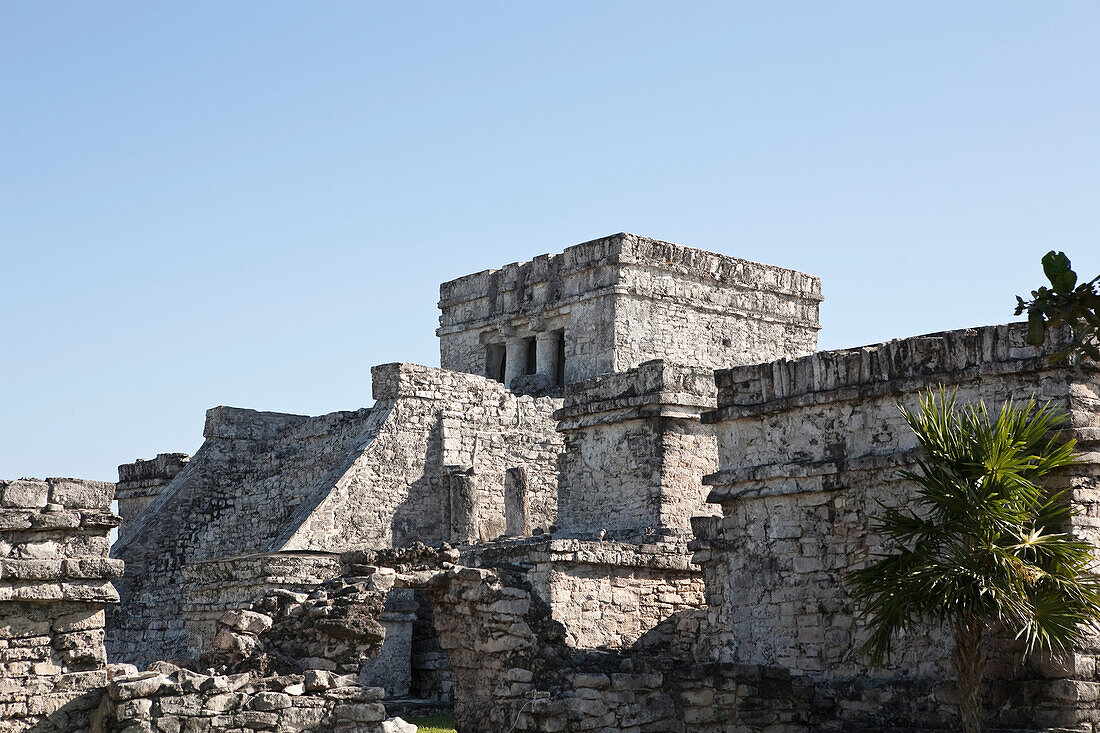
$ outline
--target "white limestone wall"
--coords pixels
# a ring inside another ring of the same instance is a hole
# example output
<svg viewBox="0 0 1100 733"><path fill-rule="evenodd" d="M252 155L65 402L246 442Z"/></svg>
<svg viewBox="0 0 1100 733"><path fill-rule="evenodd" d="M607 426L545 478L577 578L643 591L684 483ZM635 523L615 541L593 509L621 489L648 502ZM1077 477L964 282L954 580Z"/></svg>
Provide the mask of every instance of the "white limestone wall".
<svg viewBox="0 0 1100 733"><path fill-rule="evenodd" d="M881 550L881 541L871 530L872 517L885 506L904 506L914 488L896 475L915 458L916 440L897 409L899 403L915 409L920 391L941 384L957 390L960 405L983 400L994 411L1006 400L1036 398L1072 412L1078 436L1088 443L1096 421L1098 374L1051 367L1037 350L1026 346L1020 327L990 327L910 339L862 349L821 353L803 360L719 371L719 409L703 417L717 429L721 471L705 479L714 489L709 500L722 506L723 517L694 522L702 541L695 558L704 568L712 625L713 658L725 662L773 664L827 679L888 678L901 674L921 678L952 678L948 636L941 630L921 629L898 641L890 665L875 668L857 650L868 635L844 584L845 575ZM1079 495L1095 507L1096 465L1074 480ZM1010 657L995 655L990 672L996 678L1019 674ZM1092 507L1078 526L1094 524Z"/></svg>
<svg viewBox="0 0 1100 733"><path fill-rule="evenodd" d="M448 533L450 504L448 474L456 470L471 470L476 491L475 518L479 538L491 539L505 532L504 485L508 468L526 466L532 525L548 525L556 519L557 489L557 462L562 442L552 415L560 400L515 395L493 380L469 374L406 364L393 364L374 368L375 408L384 418L379 430L347 469L326 489L324 497L306 512L302 510L288 522L286 530L273 540L273 549L339 551L351 548L400 546L417 540L430 544L452 540Z"/></svg>
<svg viewBox="0 0 1100 733"><path fill-rule="evenodd" d="M567 248L561 255L545 255L444 283L439 290L441 363L445 368L485 375L487 346L563 328L566 344L565 380L567 384L630 369L654 358L709 368L806 355L816 348L821 281L807 274L629 234L619 234Z"/></svg>

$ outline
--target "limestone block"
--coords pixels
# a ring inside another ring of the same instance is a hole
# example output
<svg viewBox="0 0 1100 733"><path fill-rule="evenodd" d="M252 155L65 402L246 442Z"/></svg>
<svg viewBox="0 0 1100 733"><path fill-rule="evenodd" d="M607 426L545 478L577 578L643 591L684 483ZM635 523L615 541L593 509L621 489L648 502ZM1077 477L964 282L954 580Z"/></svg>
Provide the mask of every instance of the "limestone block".
<svg viewBox="0 0 1100 733"><path fill-rule="evenodd" d="M114 483L61 478L52 478L47 480L49 484L50 501L71 508L101 509L109 507L114 496Z"/></svg>
<svg viewBox="0 0 1100 733"><path fill-rule="evenodd" d="M335 676L330 671L317 669L308 669L305 671L304 682L306 690L311 691L320 691L327 690L336 686Z"/></svg>
<svg viewBox="0 0 1100 733"><path fill-rule="evenodd" d="M227 612L219 619L220 623L242 633L259 634L272 627L273 619L268 615L248 610L236 609Z"/></svg>
<svg viewBox="0 0 1100 733"><path fill-rule="evenodd" d="M213 648L219 651L242 656L249 656L260 644L253 635L236 633L226 626L218 632L213 641Z"/></svg>
<svg viewBox="0 0 1100 733"><path fill-rule="evenodd" d="M49 497L49 486L44 482L25 479L10 482L0 490L0 505L7 507L25 507L30 508L45 507Z"/></svg>
<svg viewBox="0 0 1100 733"><path fill-rule="evenodd" d="M269 711L274 710L280 710L286 708L291 707L292 703L291 696L281 692L259 692L251 700L250 705L252 709Z"/></svg>
<svg viewBox="0 0 1100 733"><path fill-rule="evenodd" d="M110 689L110 694L113 699L121 701L136 698L151 697L170 684L167 676L156 672L145 672L130 676L116 677Z"/></svg>
<svg viewBox="0 0 1100 733"><path fill-rule="evenodd" d="M399 717L395 717L382 722L381 733L416 733L418 729L416 725L407 722Z"/></svg>
<svg viewBox="0 0 1100 733"><path fill-rule="evenodd" d="M385 707L379 703L361 703L359 704L344 704L336 706L334 713L337 720L344 720L362 723L380 722L386 719Z"/></svg>

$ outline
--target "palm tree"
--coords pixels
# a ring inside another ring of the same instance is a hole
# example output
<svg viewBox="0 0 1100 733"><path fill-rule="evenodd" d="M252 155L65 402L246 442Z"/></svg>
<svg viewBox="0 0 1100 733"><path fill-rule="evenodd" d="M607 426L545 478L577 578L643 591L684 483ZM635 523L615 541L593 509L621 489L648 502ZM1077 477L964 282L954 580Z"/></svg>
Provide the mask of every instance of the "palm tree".
<svg viewBox="0 0 1100 733"><path fill-rule="evenodd" d="M850 574L850 587L872 632L864 648L878 665L889 657L894 636L926 622L952 628L962 730L966 733L981 731L982 680L985 662L983 638L990 633L1015 635L1025 656L1039 650L1057 652L1069 650L1100 617L1100 585L1090 571L1094 559L1092 545L1065 532L1069 518L1079 512L1064 491L1047 490L1041 482L1051 472L1074 463L1075 440L1062 440L1056 431L1066 423L1066 416L1047 405L1006 403L993 421L984 404L956 409L956 395L941 389L921 396L919 411L901 410L923 450L915 471L901 472L917 486L906 509L883 508L885 513L875 519L874 530L885 539L885 549L871 564Z"/></svg>

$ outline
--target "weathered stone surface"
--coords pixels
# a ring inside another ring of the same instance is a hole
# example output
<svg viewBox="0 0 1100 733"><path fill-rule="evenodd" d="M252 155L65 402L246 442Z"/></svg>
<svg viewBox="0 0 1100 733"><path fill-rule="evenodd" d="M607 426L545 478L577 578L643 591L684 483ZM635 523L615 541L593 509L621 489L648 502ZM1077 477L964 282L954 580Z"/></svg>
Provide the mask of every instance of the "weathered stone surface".
<svg viewBox="0 0 1100 733"><path fill-rule="evenodd" d="M50 487L50 502L69 508L92 509L105 509L109 507L114 495L114 483L59 478L48 479Z"/></svg>
<svg viewBox="0 0 1100 733"><path fill-rule="evenodd" d="M903 505L911 487L897 475L917 458L915 439L896 407L899 403L915 408L920 390L939 385L956 390L960 405L982 400L994 410L1007 399L1048 401L1071 414L1072 430L1085 449L1085 464L1061 479L1086 506L1074 529L1096 542L1097 458L1092 452L1100 403L1100 373L1090 366L1078 371L1049 364L1042 350L1026 345L1023 326L999 326L928 335L864 348L821 353L797 360L718 371L718 408L702 418L717 429L720 470L704 479L712 488L709 500L722 508L722 517L695 518L696 560L704 569L710 627L706 656L717 661L778 665L813 677L833 701L836 715L853 724L884 725L886 720L933 728L954 726L952 706L928 703L925 696L953 677L948 633L941 628L917 628L895 643L890 665L873 668L866 657L854 652L869 635L844 585L844 575L880 550L882 540L871 531L871 518L880 507ZM988 673L994 680L991 720L1016 729L1043 729L1045 722L1033 703L1038 696L1055 706L1052 679L1041 680L1015 662L1013 646L1006 641L994 645ZM1096 638L1072 655L1092 660L1082 666L1092 681ZM1074 725L1091 723L1095 713L1060 708Z"/></svg>
<svg viewBox="0 0 1100 733"><path fill-rule="evenodd" d="M230 611L223 615L219 622L239 632L254 634L259 634L271 628L274 620L269 616L258 612L240 609Z"/></svg>
<svg viewBox="0 0 1100 733"><path fill-rule="evenodd" d="M312 418L222 407L209 411L203 446L193 459L176 453L120 466L119 500L128 525L108 560L110 485L64 479L0 481L0 728L85 731L95 710L100 731L404 731L408 725L386 717L382 691L454 703L461 733L592 731L631 733L792 733L887 730L938 731L957 728L946 636L916 631L900 641L891 667L873 670L855 650L867 635L844 589L843 576L880 547L867 527L873 506L904 503L907 487L895 474L914 460L914 442L895 410L929 385L958 386L963 401L1035 394L1069 411L1084 461L1060 481L1085 507L1072 529L1095 542L1100 538L1100 371L1053 368L1014 325L936 334L864 348L814 354L821 284L812 276L623 234L443 284L440 292L442 369L395 363L373 369L374 407ZM990 719L1014 733L1089 733L1100 723L1099 638L1068 654L1014 667L1011 644L997 641L991 654ZM115 601L121 563L123 605L107 617L113 657L149 664L146 672L104 662L102 605Z"/></svg>
<svg viewBox="0 0 1100 733"><path fill-rule="evenodd" d="M395 364L374 368L374 408L313 418L220 408L209 411L204 445L116 545L113 554L130 568L118 586L125 600L113 617L108 642L113 658L123 661L149 661L157 657L180 657L205 650L212 636L188 639L185 617L186 566L271 552L338 552L352 547L406 545L418 540L434 543L449 540L450 466L466 466L476 487L471 539L487 540L506 533L505 479L509 466L527 467L529 525L547 528L556 518L558 457L562 441L552 415L561 400L517 395L483 377L405 364ZM199 609L194 622L212 631L213 619ZM303 585L292 581L270 585L296 589ZM232 605L243 605L256 599L240 596ZM240 488L229 500L226 487Z"/></svg>
<svg viewBox="0 0 1100 733"><path fill-rule="evenodd" d="M49 495L49 488L47 482L23 479L5 483L0 491L0 504L5 507L36 508L46 507Z"/></svg>
<svg viewBox="0 0 1100 733"><path fill-rule="evenodd" d="M0 503L8 507L21 507L18 521L0 522L0 730L73 733L89 729L90 712L97 706L108 677L104 644L104 604L118 600L109 580L121 574L122 563L107 559L107 533L118 521L109 511L111 484L52 478L41 481L30 479L0 483ZM137 705L135 715L149 712Z"/></svg>
<svg viewBox="0 0 1100 733"><path fill-rule="evenodd" d="M637 648L591 652L569 646L564 628L549 617L551 612L522 574L511 571L456 567L433 574L399 574L399 584L418 584L431 601L442 646L447 650L455 677L455 724L465 733L489 733L503 730L552 732L593 730L725 733L731 730L746 732L811 731L812 683L779 669L694 662Z"/></svg>
<svg viewBox="0 0 1100 733"><path fill-rule="evenodd" d="M601 532L608 538L644 543L671 536L686 537L690 532L690 516L715 512L705 501L706 493L700 477L717 469L717 446L712 427L700 424L700 413L715 406L714 374L708 369L681 367L661 361L649 361L634 369L567 386L563 407L555 415L567 440L561 462L558 522L563 536L594 538Z"/></svg>
<svg viewBox="0 0 1100 733"><path fill-rule="evenodd" d="M548 255L455 279L440 286L440 336L441 364L444 368L510 379L530 373L567 384L628 370L654 358L706 368L752 363L812 353L816 347L821 281L807 274L629 234L622 233L567 248L562 254ZM537 357L529 360L527 352L533 348Z"/></svg>
<svg viewBox="0 0 1100 733"><path fill-rule="evenodd" d="M691 555L682 541L640 545L622 542L538 537L525 540L478 545L463 551L463 562L487 567L520 566L527 568L527 578L541 599L549 604L553 618L564 626L568 643L578 648L627 647L677 612L701 607L705 601L701 570L690 562Z"/></svg>
<svg viewBox="0 0 1100 733"><path fill-rule="evenodd" d="M118 503L122 524L119 529L119 535L124 534L140 514L156 497L187 465L190 457L182 453L163 453L150 460L140 460L118 466L119 480L115 486L115 497Z"/></svg>
<svg viewBox="0 0 1100 733"><path fill-rule="evenodd" d="M312 731L316 733L345 729L345 723L354 722L356 733L386 733L411 730L401 718L388 718L374 691L358 688L356 695L345 698L332 698L316 692L306 692L301 676L205 675L157 663L164 671L115 676L106 686L104 700L95 712L90 724L101 733L131 733L138 730L159 731L229 731L233 733L252 733L256 731Z"/></svg>

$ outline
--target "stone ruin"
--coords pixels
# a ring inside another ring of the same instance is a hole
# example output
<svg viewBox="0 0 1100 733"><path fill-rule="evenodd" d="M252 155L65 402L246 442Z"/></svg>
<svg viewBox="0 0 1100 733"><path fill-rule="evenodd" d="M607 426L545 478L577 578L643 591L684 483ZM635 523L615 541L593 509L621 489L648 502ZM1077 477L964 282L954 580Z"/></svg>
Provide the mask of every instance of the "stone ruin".
<svg viewBox="0 0 1100 733"><path fill-rule="evenodd" d="M1086 508L1071 529L1096 543L1100 518L1100 370L1051 365L1048 348L1029 347L1019 324L966 329L838 351L816 352L820 282L809 275L623 233L443 284L439 290L441 368L395 363L373 368L373 407L313 417L217 407L206 413L205 442L194 456L167 454L121 467L117 486L63 479L0 484L0 731L407 731L401 714L453 707L459 733L588 731L659 732L947 731L957 729L948 639L934 628L904 637L889 665L875 668L857 650L867 633L843 584L844 575L879 549L868 523L880 505L904 504L910 487L898 475L916 459L916 443L897 410L931 385L958 389L960 401L1037 397L1068 411L1083 462L1058 479ZM990 657L987 718L996 731L1100 731L1100 637L1066 655L1020 663L1010 639L997 643ZM119 522L119 536L108 556L108 532ZM121 519L109 511L113 488Z"/></svg>

